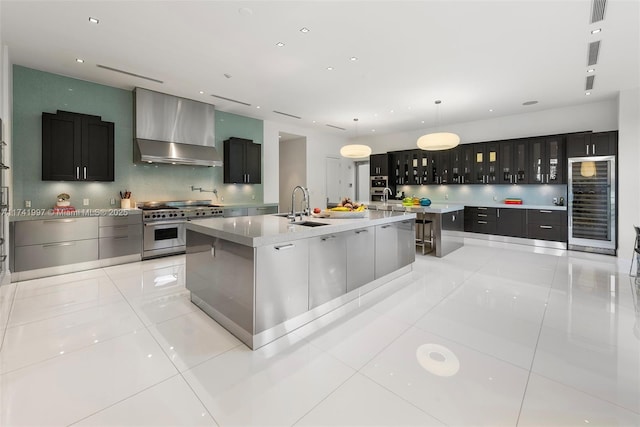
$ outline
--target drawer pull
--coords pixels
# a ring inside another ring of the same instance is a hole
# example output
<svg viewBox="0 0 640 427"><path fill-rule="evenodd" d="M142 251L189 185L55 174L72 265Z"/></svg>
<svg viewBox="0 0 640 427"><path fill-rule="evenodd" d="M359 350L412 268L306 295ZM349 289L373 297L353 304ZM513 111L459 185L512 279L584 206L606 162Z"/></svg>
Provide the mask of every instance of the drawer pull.
<svg viewBox="0 0 640 427"><path fill-rule="evenodd" d="M56 247L70 246L74 246L75 244L75 242L63 242L59 243L55 243L47 244L42 245L43 248Z"/></svg>
<svg viewBox="0 0 640 427"><path fill-rule="evenodd" d="M44 223L69 223L76 222L76 220L74 219L54 219L52 220L43 220Z"/></svg>
<svg viewBox="0 0 640 427"><path fill-rule="evenodd" d="M477 207L478 210L487 210L487 208L485 207Z"/></svg>
<svg viewBox="0 0 640 427"><path fill-rule="evenodd" d="M336 238L336 236L334 235L328 235L330 236L325 236L321 238L322 241L326 241L327 240Z"/></svg>
<svg viewBox="0 0 640 427"><path fill-rule="evenodd" d="M391 225L382 225L381 228L384 229L391 227Z"/></svg>
<svg viewBox="0 0 640 427"><path fill-rule="evenodd" d="M487 217L487 214L477 214L478 217Z"/></svg>
<svg viewBox="0 0 640 427"><path fill-rule="evenodd" d="M543 229L550 229L554 228L552 226L544 225L540 225L539 227Z"/></svg>
<svg viewBox="0 0 640 427"><path fill-rule="evenodd" d="M296 246L293 244L287 244L285 245L280 246L276 246L273 248L279 251L282 250L286 250L294 248Z"/></svg>
<svg viewBox="0 0 640 427"><path fill-rule="evenodd" d="M361 229L363 230L357 230L356 229L355 234L365 233L369 231L365 229Z"/></svg>
<svg viewBox="0 0 640 427"><path fill-rule="evenodd" d="M552 213L552 211L550 210L539 210L540 213Z"/></svg>
<svg viewBox="0 0 640 427"><path fill-rule="evenodd" d="M478 224L487 224L487 221L477 221Z"/></svg>

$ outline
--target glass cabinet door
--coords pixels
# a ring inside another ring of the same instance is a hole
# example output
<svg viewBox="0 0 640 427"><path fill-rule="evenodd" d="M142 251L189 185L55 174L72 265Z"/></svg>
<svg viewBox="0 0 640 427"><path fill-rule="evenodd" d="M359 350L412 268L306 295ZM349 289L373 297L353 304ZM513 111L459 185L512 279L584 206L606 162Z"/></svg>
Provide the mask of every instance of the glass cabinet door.
<svg viewBox="0 0 640 427"><path fill-rule="evenodd" d="M544 183L546 172L545 168L546 164L543 151L544 147L544 141L540 139L536 139L531 141L530 146L530 157L529 161L530 169L530 183Z"/></svg>
<svg viewBox="0 0 640 427"><path fill-rule="evenodd" d="M529 140L520 140L514 142L513 147L513 172L514 174L513 183L517 183L521 184L528 183L528 179L529 175L527 172L527 150L529 146Z"/></svg>
<svg viewBox="0 0 640 427"><path fill-rule="evenodd" d="M496 184L498 181L498 172L499 162L498 143L492 143L486 144L485 142L485 167L486 173L484 182L488 184Z"/></svg>
<svg viewBox="0 0 640 427"><path fill-rule="evenodd" d="M499 165L498 182L502 184L509 184L514 182L513 154L513 143L509 141L500 142L499 153L500 154Z"/></svg>

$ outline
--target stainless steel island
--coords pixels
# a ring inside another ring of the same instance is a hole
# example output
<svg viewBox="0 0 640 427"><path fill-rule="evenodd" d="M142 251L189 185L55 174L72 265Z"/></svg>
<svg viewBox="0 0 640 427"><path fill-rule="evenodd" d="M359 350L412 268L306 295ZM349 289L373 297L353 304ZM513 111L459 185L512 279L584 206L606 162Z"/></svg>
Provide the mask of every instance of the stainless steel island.
<svg viewBox="0 0 640 427"><path fill-rule="evenodd" d="M191 301L251 348L256 349L396 278L410 272L415 258L415 212L368 211L365 218L347 219L311 218L307 221L291 223L288 219L275 215L202 219L187 223L186 287L191 291Z"/></svg>

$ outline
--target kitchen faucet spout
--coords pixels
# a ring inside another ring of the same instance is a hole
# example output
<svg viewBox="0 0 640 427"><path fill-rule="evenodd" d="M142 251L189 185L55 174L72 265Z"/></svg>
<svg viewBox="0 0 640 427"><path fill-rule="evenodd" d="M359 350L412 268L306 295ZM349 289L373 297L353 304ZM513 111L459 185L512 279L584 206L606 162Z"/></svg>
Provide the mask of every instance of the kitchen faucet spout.
<svg viewBox="0 0 640 427"><path fill-rule="evenodd" d="M309 196L308 189L299 185L293 189L292 193L291 212L288 218L292 221L290 222L295 222L296 213L295 208L295 196L296 190L300 189L303 194L303 201L306 202L302 212L300 212L300 218L302 221L302 215L308 216L310 215L310 211Z"/></svg>
<svg viewBox="0 0 640 427"><path fill-rule="evenodd" d="M392 191L389 187L385 187L383 191L382 199L385 206L387 204L389 195L392 195Z"/></svg>

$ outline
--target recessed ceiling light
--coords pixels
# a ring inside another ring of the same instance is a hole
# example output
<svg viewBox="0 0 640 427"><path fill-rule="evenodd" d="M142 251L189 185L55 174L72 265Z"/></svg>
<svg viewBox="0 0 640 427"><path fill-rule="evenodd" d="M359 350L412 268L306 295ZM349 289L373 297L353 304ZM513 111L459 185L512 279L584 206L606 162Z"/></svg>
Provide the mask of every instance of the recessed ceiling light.
<svg viewBox="0 0 640 427"><path fill-rule="evenodd" d="M600 28L596 29L595 29L591 31L591 34L596 34L602 31L602 29Z"/></svg>
<svg viewBox="0 0 640 427"><path fill-rule="evenodd" d="M284 43L280 42L276 43L276 46L281 47L285 46L284 45Z"/></svg>
<svg viewBox="0 0 640 427"><path fill-rule="evenodd" d="M79 63L84 63L84 60L80 58L76 58L76 62Z"/></svg>
<svg viewBox="0 0 640 427"><path fill-rule="evenodd" d="M424 124L425 122L426 121L422 120L421 123Z"/></svg>
<svg viewBox="0 0 640 427"><path fill-rule="evenodd" d="M372 129L371 132L376 132L376 130L374 129Z"/></svg>
<svg viewBox="0 0 640 427"><path fill-rule="evenodd" d="M353 56L349 59L352 61L357 61L358 59L357 57Z"/></svg>
<svg viewBox="0 0 640 427"><path fill-rule="evenodd" d="M394 110L390 110L390 113L394 113Z"/></svg>
<svg viewBox="0 0 640 427"><path fill-rule="evenodd" d="M258 109L262 108L258 105L255 107Z"/></svg>
<svg viewBox="0 0 640 427"><path fill-rule="evenodd" d="M243 7L238 9L238 13L243 16L249 16L253 14L253 10L247 7Z"/></svg>
<svg viewBox="0 0 640 427"><path fill-rule="evenodd" d="M327 67L328 72L329 71L333 71L335 69L332 67Z"/></svg>
<svg viewBox="0 0 640 427"><path fill-rule="evenodd" d="M300 32L304 33L308 33L310 30L308 28L304 27L300 29Z"/></svg>
<svg viewBox="0 0 640 427"><path fill-rule="evenodd" d="M586 92L585 94L586 96L590 96L591 94L591 92Z"/></svg>
<svg viewBox="0 0 640 427"><path fill-rule="evenodd" d="M588 73L592 73L595 72L595 69L592 68L587 70Z"/></svg>
<svg viewBox="0 0 640 427"><path fill-rule="evenodd" d="M199 91L200 94L204 94L204 91Z"/></svg>
<svg viewBox="0 0 640 427"><path fill-rule="evenodd" d="M98 24L99 23L99 19L93 17L89 17L89 22L94 24Z"/></svg>
<svg viewBox="0 0 640 427"><path fill-rule="evenodd" d="M523 106L528 106L533 105L538 103L538 101L533 100L531 101L527 101L522 103Z"/></svg>
<svg viewBox="0 0 640 427"><path fill-rule="evenodd" d="M490 112L491 112L495 111L492 109L487 110Z"/></svg>

